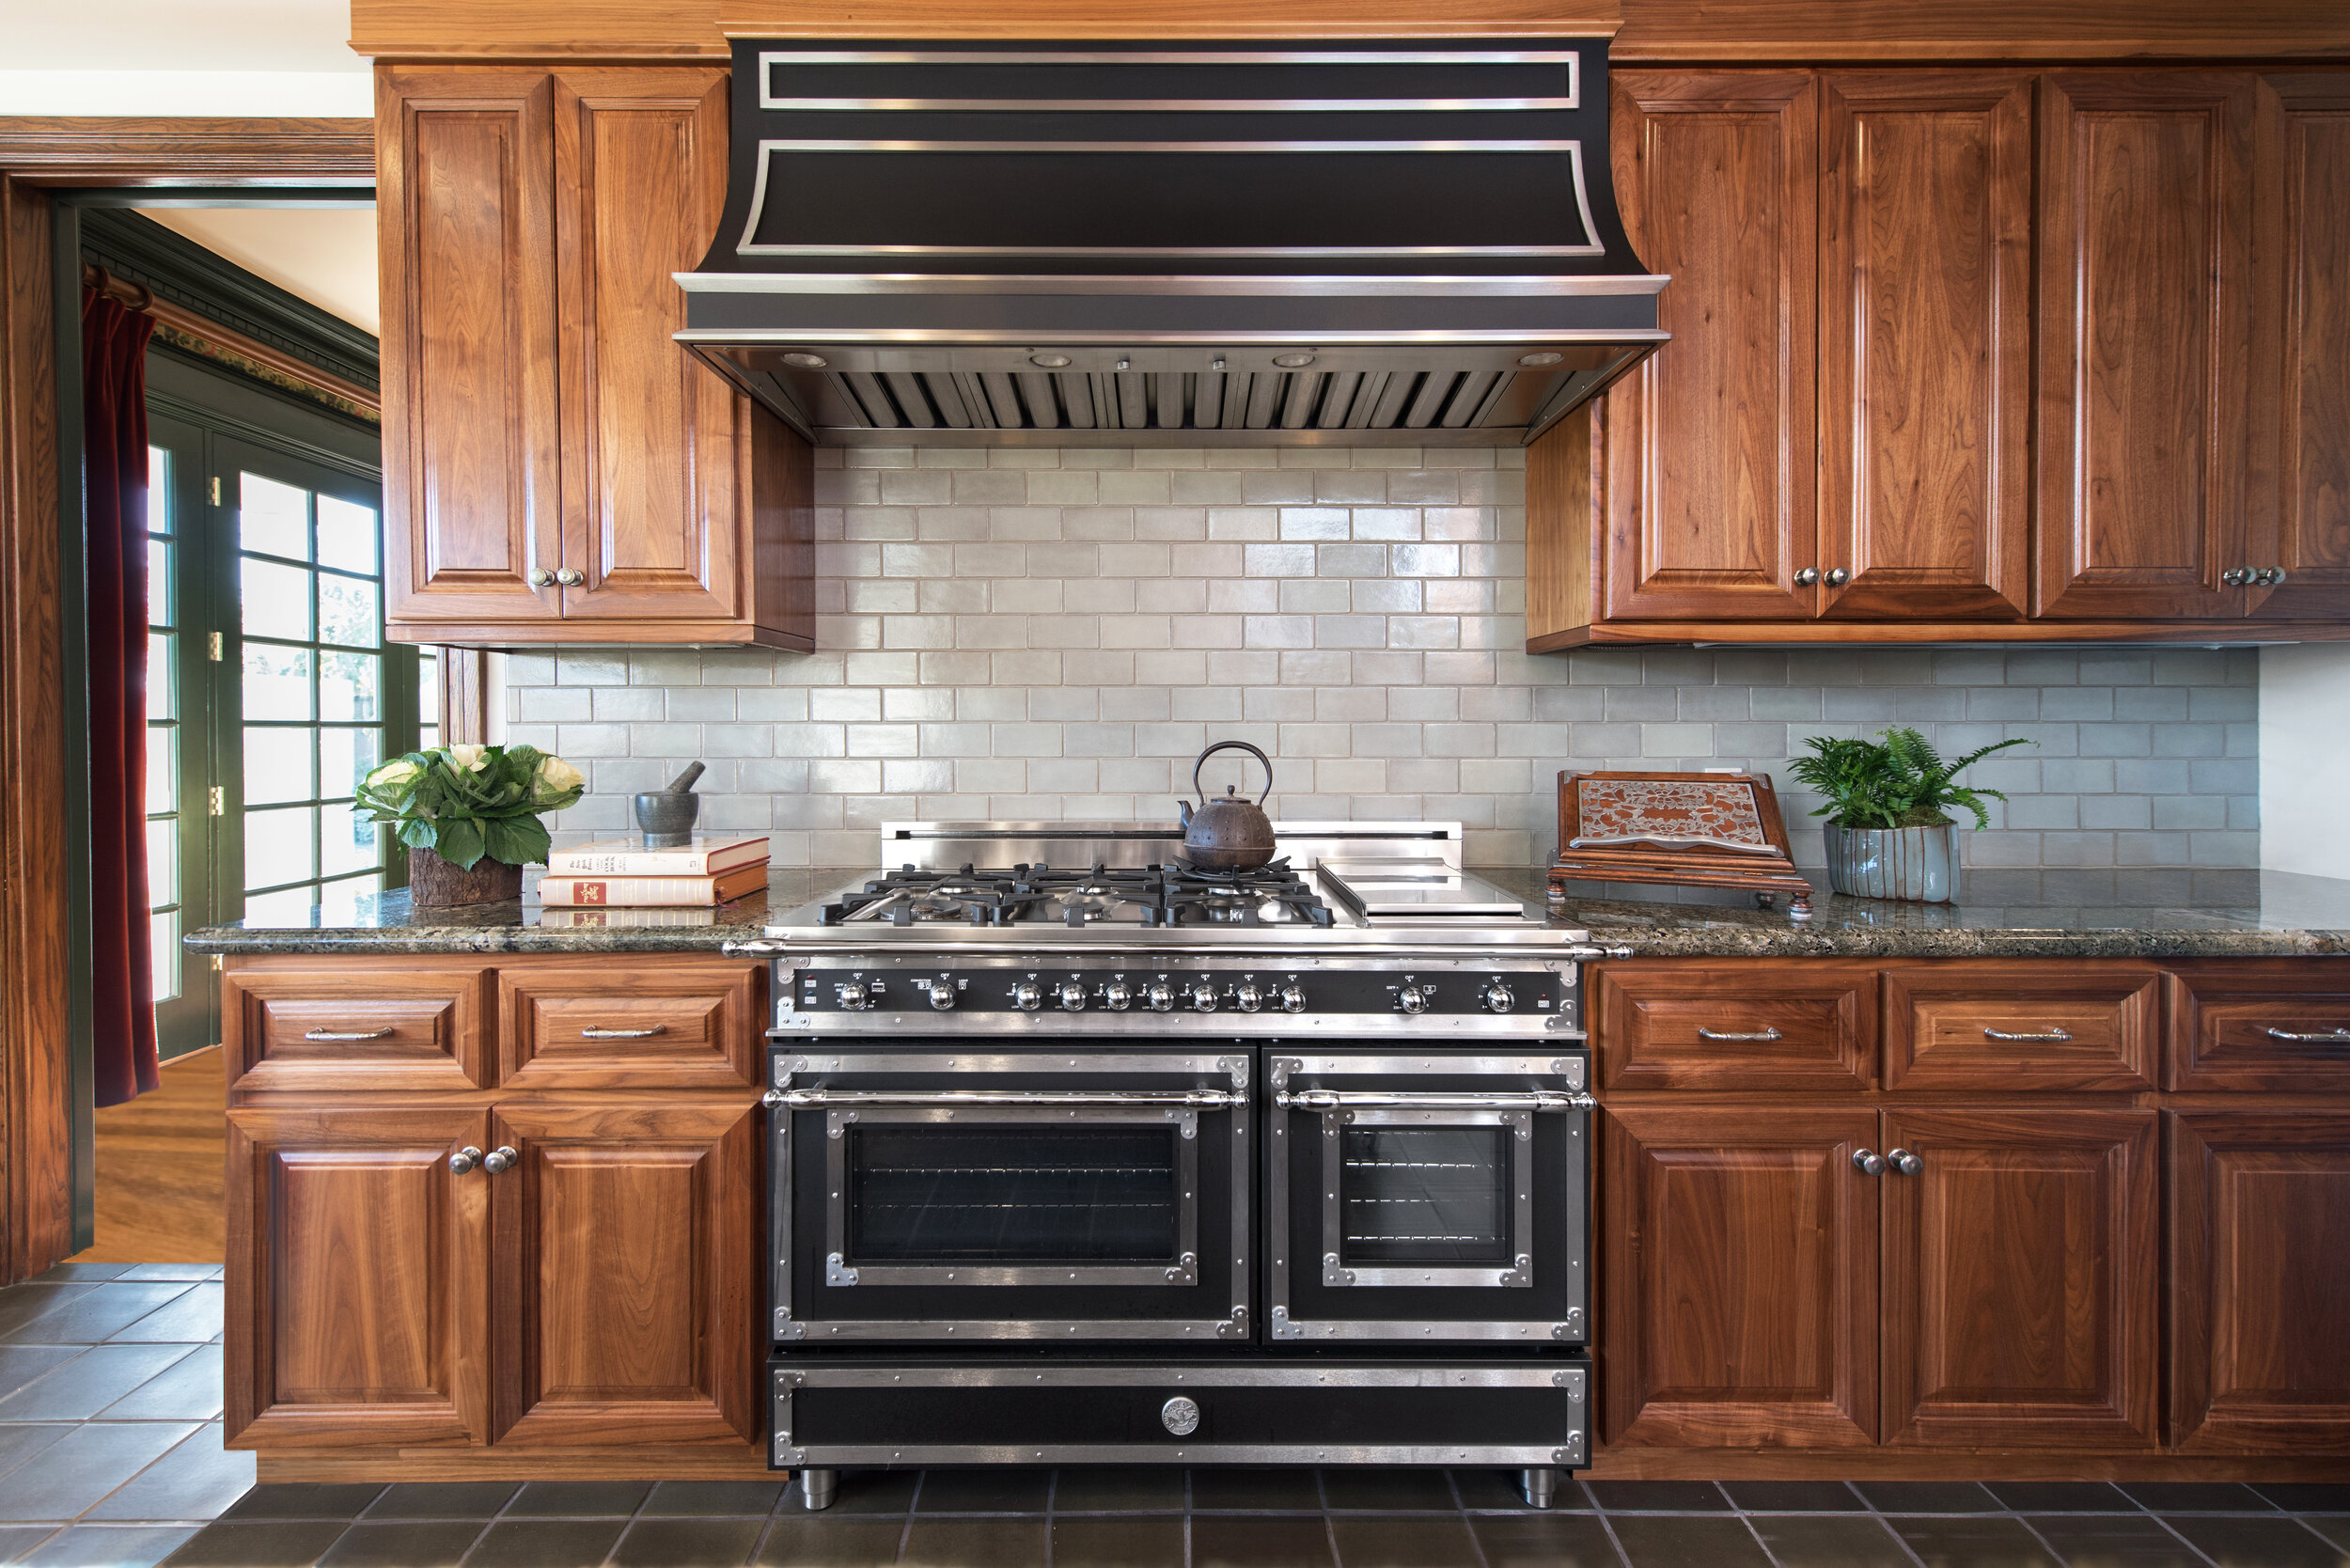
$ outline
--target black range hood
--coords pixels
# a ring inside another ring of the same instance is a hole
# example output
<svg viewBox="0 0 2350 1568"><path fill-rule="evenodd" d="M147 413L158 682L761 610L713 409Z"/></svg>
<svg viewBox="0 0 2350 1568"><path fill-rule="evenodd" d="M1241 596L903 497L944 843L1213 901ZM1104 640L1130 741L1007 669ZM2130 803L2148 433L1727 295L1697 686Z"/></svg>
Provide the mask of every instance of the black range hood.
<svg viewBox="0 0 2350 1568"><path fill-rule="evenodd" d="M682 343L815 441L879 445L1514 445L1531 438L1656 348L1659 277L1644 272L1622 233L1609 179L1605 39L1148 42L735 41L730 187L719 235L698 271L677 275L688 297Z"/></svg>

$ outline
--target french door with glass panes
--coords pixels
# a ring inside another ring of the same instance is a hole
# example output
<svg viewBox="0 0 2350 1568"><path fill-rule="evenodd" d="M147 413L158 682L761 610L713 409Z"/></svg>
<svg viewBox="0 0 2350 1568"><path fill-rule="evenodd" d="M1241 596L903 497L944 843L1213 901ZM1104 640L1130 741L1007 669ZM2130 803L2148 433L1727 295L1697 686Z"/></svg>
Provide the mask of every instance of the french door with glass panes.
<svg viewBox="0 0 2350 1568"><path fill-rule="evenodd" d="M159 1049L168 1058L218 1037L209 969L179 945L184 930L228 919L300 923L311 908L404 882L384 832L352 808L356 782L382 760L416 744L415 655L382 643L380 481L376 475L270 446L150 408L149 768L149 855Z"/></svg>

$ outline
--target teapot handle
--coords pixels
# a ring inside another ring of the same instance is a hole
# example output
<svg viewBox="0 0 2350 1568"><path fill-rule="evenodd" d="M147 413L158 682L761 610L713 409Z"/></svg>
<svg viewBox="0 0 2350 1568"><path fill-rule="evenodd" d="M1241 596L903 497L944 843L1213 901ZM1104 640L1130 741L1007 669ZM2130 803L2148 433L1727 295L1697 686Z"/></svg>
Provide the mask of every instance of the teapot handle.
<svg viewBox="0 0 2350 1568"><path fill-rule="evenodd" d="M1273 775L1271 763L1265 753L1252 744L1239 741L1227 741L1212 745L1201 753L1195 765L1194 789L1203 803L1207 800L1200 784L1200 773L1206 760L1216 752L1231 749L1245 750L1254 756L1266 772L1266 785L1257 803L1261 806L1269 795Z"/></svg>

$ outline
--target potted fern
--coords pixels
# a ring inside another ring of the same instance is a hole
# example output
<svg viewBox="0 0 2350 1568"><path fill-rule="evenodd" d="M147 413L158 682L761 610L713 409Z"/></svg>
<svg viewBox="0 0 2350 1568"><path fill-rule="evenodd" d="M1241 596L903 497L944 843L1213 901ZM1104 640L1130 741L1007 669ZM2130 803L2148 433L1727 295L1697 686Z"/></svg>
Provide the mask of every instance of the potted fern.
<svg viewBox="0 0 2350 1568"><path fill-rule="evenodd" d="M1856 738L1810 737L1807 743L1813 755L1792 760L1789 771L1802 783L1826 798L1811 814L1827 818L1824 827L1830 886L1834 893L1932 902L1955 902L1960 885L1959 828L1948 809L1956 806L1971 812L1979 828L1989 825L1984 799L2006 800L1999 791L1957 784L1957 774L1994 752L2030 742L2016 737L1980 748L1953 761L1945 761L1927 739L1914 728L1883 730L1881 743Z"/></svg>

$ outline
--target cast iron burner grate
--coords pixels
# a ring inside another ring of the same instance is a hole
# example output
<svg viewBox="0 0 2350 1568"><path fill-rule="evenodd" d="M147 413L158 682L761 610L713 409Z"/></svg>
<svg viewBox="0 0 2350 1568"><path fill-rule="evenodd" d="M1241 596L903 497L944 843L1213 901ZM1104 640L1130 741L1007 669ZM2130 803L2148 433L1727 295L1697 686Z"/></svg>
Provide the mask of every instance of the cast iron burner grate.
<svg viewBox="0 0 2350 1568"><path fill-rule="evenodd" d="M979 926L1058 923L1072 927L1108 922L1158 926L1210 924L1258 926L1297 923L1332 926L1333 914L1285 859L1244 871L1212 870L1180 861L1139 868L1110 869L1098 862L1084 870L1025 863L1009 869L921 870L909 865L867 884L863 891L820 906L818 920L822 926L883 921L901 926L949 921Z"/></svg>

